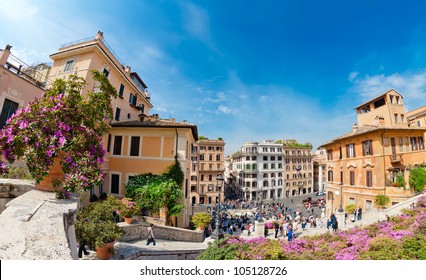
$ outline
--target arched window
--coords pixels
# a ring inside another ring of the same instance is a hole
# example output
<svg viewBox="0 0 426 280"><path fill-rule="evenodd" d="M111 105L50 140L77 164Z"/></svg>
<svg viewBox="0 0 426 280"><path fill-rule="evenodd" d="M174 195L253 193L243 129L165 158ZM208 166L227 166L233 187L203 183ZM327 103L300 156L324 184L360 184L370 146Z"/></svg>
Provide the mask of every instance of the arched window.
<svg viewBox="0 0 426 280"><path fill-rule="evenodd" d="M278 177L282 177L282 173L280 173L282 172L278 173Z"/></svg>
<svg viewBox="0 0 426 280"><path fill-rule="evenodd" d="M268 178L268 174L266 172L263 176L263 178Z"/></svg>
<svg viewBox="0 0 426 280"><path fill-rule="evenodd" d="M284 181L280 178L279 180L278 178L278 186L282 186L283 182Z"/></svg>
<svg viewBox="0 0 426 280"><path fill-rule="evenodd" d="M293 179L296 179L297 177L297 175L295 174L293 174Z"/></svg>
<svg viewBox="0 0 426 280"><path fill-rule="evenodd" d="M274 187L275 185L275 179L272 179L271 182L271 186Z"/></svg>
<svg viewBox="0 0 426 280"><path fill-rule="evenodd" d="M275 178L275 173L271 173L271 178Z"/></svg>
<svg viewBox="0 0 426 280"><path fill-rule="evenodd" d="M328 181L331 182L333 181L333 171L329 170L328 173Z"/></svg>
<svg viewBox="0 0 426 280"><path fill-rule="evenodd" d="M266 180L264 181L263 182L263 187L268 187L268 181Z"/></svg>

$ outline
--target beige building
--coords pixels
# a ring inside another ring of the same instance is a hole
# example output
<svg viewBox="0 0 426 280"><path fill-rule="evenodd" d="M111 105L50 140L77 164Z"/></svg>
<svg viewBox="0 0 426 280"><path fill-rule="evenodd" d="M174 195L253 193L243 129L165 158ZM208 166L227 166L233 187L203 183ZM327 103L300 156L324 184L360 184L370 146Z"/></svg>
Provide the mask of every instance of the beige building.
<svg viewBox="0 0 426 280"><path fill-rule="evenodd" d="M424 142L426 134L426 127L409 126L407 115L411 117L416 116L416 113L406 113L403 101L403 97L392 89L355 108L358 116L358 124L354 124L351 131L322 145L326 151L327 163L327 214L337 210L343 210L347 204L354 204L360 207L365 211L375 208L374 202L377 195L385 195L389 197L392 205L400 202L413 195L408 184L409 169L413 167L424 165L426 157ZM406 188L394 186L398 176L403 176L406 183Z"/></svg>
<svg viewBox="0 0 426 280"><path fill-rule="evenodd" d="M314 189L319 191L321 192L325 192L326 190L326 150L322 148L320 148L315 152L314 159Z"/></svg>
<svg viewBox="0 0 426 280"><path fill-rule="evenodd" d="M94 81L90 72L92 70L97 70L107 76L111 84L116 87L119 96L112 101L114 116L113 122L117 122L139 120L141 115L149 115L149 111L153 106L150 101L149 91L146 85L136 72L131 72L131 67L123 64L105 41L102 32L98 32L96 36L68 43L60 46L59 51L49 56L53 61L48 80L48 87L56 78L65 79L71 74L74 74L84 78L87 84L83 91L86 92L93 90L94 86Z"/></svg>
<svg viewBox="0 0 426 280"><path fill-rule="evenodd" d="M214 204L218 203L219 191L217 188L217 182L216 178L219 174L224 176L225 170L225 159L224 152L225 142L221 139L214 139L202 138L193 147L191 153L190 190L191 204ZM220 189L221 197L221 202L223 202L225 198L224 192L225 188L224 186Z"/></svg>
<svg viewBox="0 0 426 280"><path fill-rule="evenodd" d="M423 106L421 107L406 113L408 123L410 127L426 127L426 106Z"/></svg>
<svg viewBox="0 0 426 280"><path fill-rule="evenodd" d="M22 71L22 68L25 64L16 57L11 54L11 46L7 45L4 50L0 50L0 129L3 128L6 122L19 107L25 107L29 102L33 101L36 97L40 97L43 91L45 90L40 82Z"/></svg>
<svg viewBox="0 0 426 280"><path fill-rule="evenodd" d="M283 154L285 178L285 196L288 197L313 193L315 191L314 186L312 145L308 145L298 144L296 140L283 140Z"/></svg>

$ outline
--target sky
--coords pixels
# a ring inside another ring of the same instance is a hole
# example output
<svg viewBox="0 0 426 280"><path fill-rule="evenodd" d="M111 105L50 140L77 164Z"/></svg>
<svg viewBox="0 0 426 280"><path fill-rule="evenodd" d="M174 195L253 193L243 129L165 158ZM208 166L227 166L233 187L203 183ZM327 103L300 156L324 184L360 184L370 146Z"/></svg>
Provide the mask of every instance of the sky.
<svg viewBox="0 0 426 280"><path fill-rule="evenodd" d="M244 142L285 139L295 139L300 143L311 142L315 149L323 143L351 131L353 123L357 121L354 107L392 88L402 94L407 111L426 105L426 4L422 1L361 1L353 0L283 1L214 0L210 1L94 0L89 1L19 0L0 0L0 49L12 44L12 54L29 64L51 62L49 55L55 53L62 44L93 36L99 31L104 32L104 38L120 59L141 77L148 86L154 107L149 113L157 113L162 117L197 124L199 135L214 139L221 137L226 141L225 152L228 155L238 151Z"/></svg>

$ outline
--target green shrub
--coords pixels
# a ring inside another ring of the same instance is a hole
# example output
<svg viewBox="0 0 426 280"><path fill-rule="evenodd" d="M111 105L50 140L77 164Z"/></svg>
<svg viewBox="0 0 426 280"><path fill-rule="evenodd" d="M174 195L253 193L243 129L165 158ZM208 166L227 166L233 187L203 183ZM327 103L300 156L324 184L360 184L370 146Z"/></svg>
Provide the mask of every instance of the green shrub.
<svg viewBox="0 0 426 280"><path fill-rule="evenodd" d="M345 211L350 214L354 213L355 209L357 208L355 204L350 204L345 207Z"/></svg>
<svg viewBox="0 0 426 280"><path fill-rule="evenodd" d="M212 219L212 217L210 214L203 212L198 212L200 213L195 213L191 218L191 222L193 223L195 227L199 228L201 227L203 228L207 226L211 223Z"/></svg>
<svg viewBox="0 0 426 280"><path fill-rule="evenodd" d="M410 188L414 190L416 192L422 192L426 183L426 171L425 169L421 167L418 167L410 170L409 180Z"/></svg>
<svg viewBox="0 0 426 280"><path fill-rule="evenodd" d="M24 179L29 180L33 179L32 175L29 172L27 167L13 166L11 166L8 170L8 172L0 176L4 178L15 179Z"/></svg>
<svg viewBox="0 0 426 280"><path fill-rule="evenodd" d="M375 204L381 208L387 207L385 206L388 205L390 201L390 198L388 196L384 195L377 195L375 198Z"/></svg>
<svg viewBox="0 0 426 280"><path fill-rule="evenodd" d="M402 246L397 240L385 237L377 237L370 241L370 245L369 250L365 251L360 254L361 259L374 260L396 260L404 258L403 249L402 251Z"/></svg>
<svg viewBox="0 0 426 280"><path fill-rule="evenodd" d="M408 259L426 260L426 237L420 234L417 235L406 239L405 239L402 245L403 255Z"/></svg>

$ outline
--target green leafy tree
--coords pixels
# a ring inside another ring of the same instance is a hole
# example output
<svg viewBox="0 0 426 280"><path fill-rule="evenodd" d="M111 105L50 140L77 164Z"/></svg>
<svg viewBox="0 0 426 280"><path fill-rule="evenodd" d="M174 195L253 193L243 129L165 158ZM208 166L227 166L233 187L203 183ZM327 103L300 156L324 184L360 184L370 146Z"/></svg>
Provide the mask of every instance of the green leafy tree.
<svg viewBox="0 0 426 280"><path fill-rule="evenodd" d="M380 207L383 208L387 206L385 205L388 205L390 201L390 198L388 196L384 195L377 195L375 198L375 204Z"/></svg>
<svg viewBox="0 0 426 280"><path fill-rule="evenodd" d="M410 188L414 190L416 192L422 192L426 183L426 171L425 169L421 167L418 167L410 170L409 180Z"/></svg>
<svg viewBox="0 0 426 280"><path fill-rule="evenodd" d="M173 166L169 167L163 175L155 175L150 173L146 174L142 174L134 177L126 184L126 196L132 198L133 200L141 209L146 210L152 213L159 213L160 208L167 207L167 222L168 224L171 216L178 216L184 208L182 201L184 195L181 186L183 179L183 173L180 169L178 161Z"/></svg>

